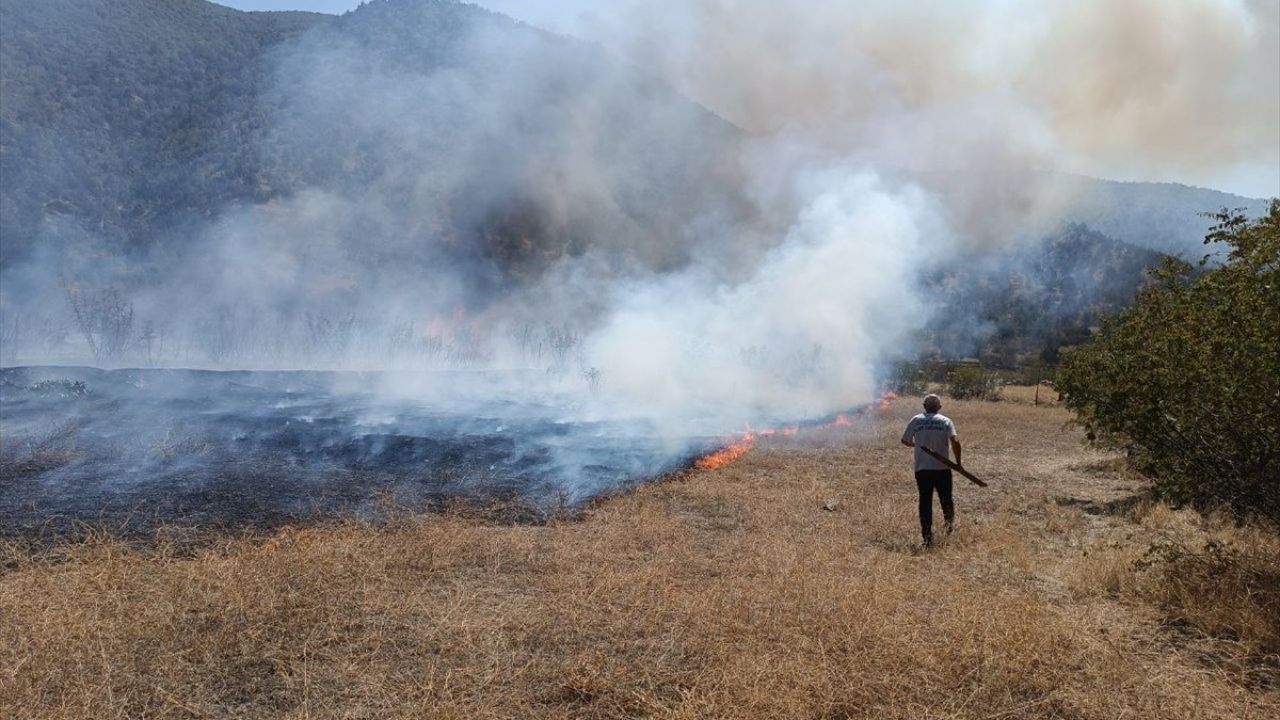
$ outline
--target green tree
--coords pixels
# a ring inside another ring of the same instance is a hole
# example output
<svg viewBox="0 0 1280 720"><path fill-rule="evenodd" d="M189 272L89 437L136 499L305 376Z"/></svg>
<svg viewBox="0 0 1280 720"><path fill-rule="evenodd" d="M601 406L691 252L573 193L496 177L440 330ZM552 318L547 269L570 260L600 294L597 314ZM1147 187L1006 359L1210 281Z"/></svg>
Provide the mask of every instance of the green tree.
<svg viewBox="0 0 1280 720"><path fill-rule="evenodd" d="M1223 210L1205 242L1221 241L1230 250L1224 264L1215 267L1203 262L1197 267L1171 259L1153 273L1158 281L1142 292L1133 307L1107 320L1089 343L1066 355L1057 382L1092 442L1124 448L1139 469L1155 479L1157 492L1171 501L1201 506L1226 505L1242 515L1262 516L1280 522L1280 361L1280 200L1272 200L1265 215L1252 221L1239 212Z"/></svg>

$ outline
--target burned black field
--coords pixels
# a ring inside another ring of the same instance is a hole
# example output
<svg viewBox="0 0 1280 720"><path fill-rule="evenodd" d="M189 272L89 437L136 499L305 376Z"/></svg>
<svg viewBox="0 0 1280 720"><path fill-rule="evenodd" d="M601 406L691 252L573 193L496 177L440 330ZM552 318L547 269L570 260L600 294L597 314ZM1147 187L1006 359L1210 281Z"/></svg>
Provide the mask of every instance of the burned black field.
<svg viewBox="0 0 1280 720"><path fill-rule="evenodd" d="M390 507L433 509L452 502L509 503L528 519L676 469L715 445L715 439L674 438L641 421L582 421L553 395L540 400L478 401L474 397L504 397L496 388L530 384L521 374L435 373L429 375L310 372L226 372L183 370L105 370L59 367L19 367L0 369L0 531L6 535L62 534L85 525L109 525L115 533L146 533L161 525L263 529L298 520L352 515L377 519ZM430 402L390 391L410 382L431 385Z"/></svg>

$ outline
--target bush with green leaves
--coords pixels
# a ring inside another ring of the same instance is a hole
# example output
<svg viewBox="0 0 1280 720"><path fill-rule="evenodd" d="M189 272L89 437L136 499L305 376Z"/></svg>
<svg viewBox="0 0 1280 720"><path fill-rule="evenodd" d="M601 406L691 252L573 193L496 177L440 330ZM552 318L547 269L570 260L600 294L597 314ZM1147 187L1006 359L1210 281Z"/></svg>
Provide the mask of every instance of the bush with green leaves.
<svg viewBox="0 0 1280 720"><path fill-rule="evenodd" d="M926 371L920 364L908 361L900 361L892 365L883 380L884 388L900 395L908 395L919 396L927 393L928 375Z"/></svg>
<svg viewBox="0 0 1280 720"><path fill-rule="evenodd" d="M1002 394L1001 383L999 375L977 366L962 366L954 369L947 374L948 395L952 398L960 400L973 399L996 401L1000 399Z"/></svg>
<svg viewBox="0 0 1280 720"><path fill-rule="evenodd" d="M1155 479L1157 493L1176 503L1228 506L1239 515L1261 517L1280 522L1280 322L1280 200L1273 200L1266 215L1251 221L1238 212L1223 210L1205 243L1221 240L1230 250L1221 266L1170 261L1153 273L1157 281L1141 293L1133 307L1110 318L1088 343L1067 354L1056 381L1092 442L1124 449L1138 469Z"/></svg>

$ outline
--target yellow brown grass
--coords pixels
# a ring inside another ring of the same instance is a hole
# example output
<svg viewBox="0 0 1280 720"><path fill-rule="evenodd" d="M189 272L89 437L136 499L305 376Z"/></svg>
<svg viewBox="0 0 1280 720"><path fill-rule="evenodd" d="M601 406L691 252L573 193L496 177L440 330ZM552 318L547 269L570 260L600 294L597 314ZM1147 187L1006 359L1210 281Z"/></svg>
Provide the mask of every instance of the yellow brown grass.
<svg viewBox="0 0 1280 720"><path fill-rule="evenodd" d="M580 521L511 527L456 515L409 517L378 527L356 523L284 530L268 538L226 538L191 548L164 540L132 548L108 537L42 550L10 546L0 566L0 717L301 718L626 718L942 718L1076 718L1265 717L1280 712L1280 690L1240 639L1188 638L1167 625L1167 612L1132 563L1173 524L1189 538L1239 530L1205 526L1184 515L1125 502L1143 488L1099 453L1083 449L1063 410L1020 403L947 403L966 444L966 465L992 481L991 489L957 488L958 532L936 550L920 554L907 454L896 437L919 400L905 399L854 427L808 431L795 438L764 438L746 458L717 472L689 472L598 504ZM1248 537L1250 547L1276 548L1272 537Z"/></svg>

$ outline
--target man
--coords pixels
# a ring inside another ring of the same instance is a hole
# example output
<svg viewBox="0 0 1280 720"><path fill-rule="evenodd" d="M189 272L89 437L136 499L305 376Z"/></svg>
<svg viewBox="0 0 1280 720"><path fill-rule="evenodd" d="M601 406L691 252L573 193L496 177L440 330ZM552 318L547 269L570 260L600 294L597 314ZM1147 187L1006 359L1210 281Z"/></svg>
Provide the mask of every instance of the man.
<svg viewBox="0 0 1280 720"><path fill-rule="evenodd" d="M912 418L900 440L904 445L915 448L914 457L915 476L919 495L919 515L924 545L928 547L933 544L932 525L933 510L932 505L933 492L937 492L943 513L946 532L950 534L954 521L953 486L951 469L925 452L922 448L928 448L944 458L948 457L948 447L954 451L954 463L961 464L961 447L953 422L940 413L942 403L937 395L931 394L925 397L923 403L925 412Z"/></svg>

